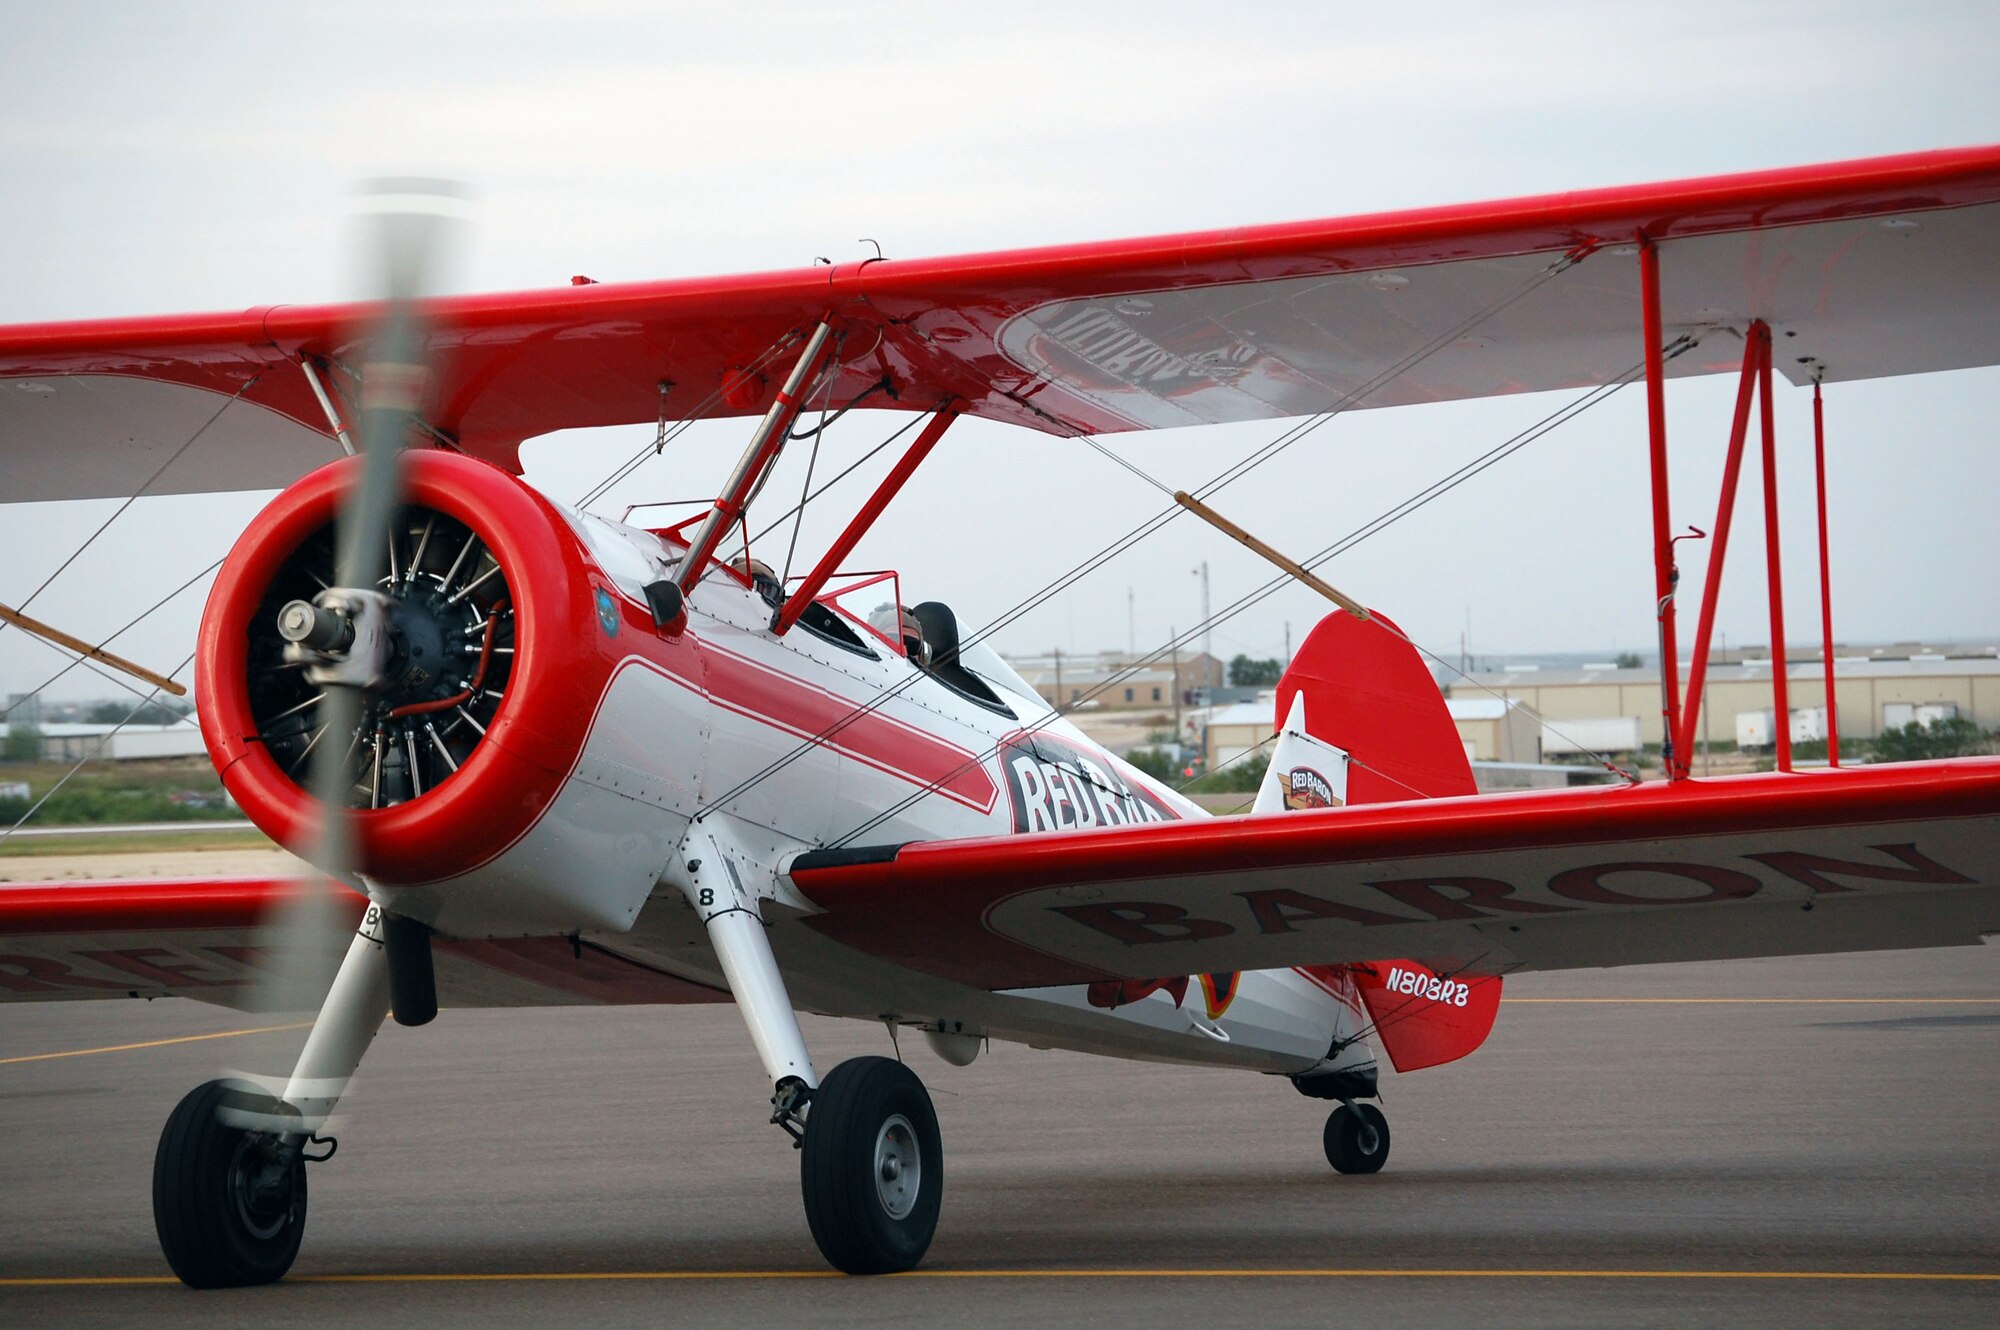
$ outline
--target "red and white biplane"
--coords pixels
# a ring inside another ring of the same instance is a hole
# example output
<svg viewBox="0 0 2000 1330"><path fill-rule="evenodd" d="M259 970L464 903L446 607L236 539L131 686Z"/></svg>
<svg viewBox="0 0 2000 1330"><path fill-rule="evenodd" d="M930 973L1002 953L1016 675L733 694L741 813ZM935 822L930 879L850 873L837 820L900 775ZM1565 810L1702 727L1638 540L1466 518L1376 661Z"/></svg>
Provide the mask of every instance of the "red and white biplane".
<svg viewBox="0 0 2000 1330"><path fill-rule="evenodd" d="M942 260L876 260L753 276L412 300L407 282L376 303L0 328L0 435L7 501L285 487L239 539L211 593L193 659L203 735L227 789L260 829L315 859L327 878L28 885L0 891L0 999L179 996L248 1009L275 1002L268 975L312 959L287 917L331 908L341 921L330 986L290 1078L209 1082L172 1110L155 1157L155 1221L172 1269L198 1287L277 1280L297 1254L320 1132L385 1016L423 1024L442 1006L736 1002L773 1088L771 1120L801 1146L803 1203L825 1258L846 1272L902 1271L922 1260L940 1214L944 1156L926 1089L897 1059L814 1065L796 1009L914 1028L961 1066L991 1039L1259 1071L1333 1102L1324 1148L1341 1172L1376 1171L1388 1155L1373 1043L1405 1071L1464 1056L1486 1038L1506 975L1520 970L1972 943L2000 928L2000 757L1794 771L1787 750L1769 775L1689 777L1728 519L1757 402L1767 468L1774 373L1799 386L2000 362L2000 147L1403 213ZM1742 376L1689 677L1663 671L1667 780L1480 797L1431 672L1390 620L1355 606L1330 613L1292 661L1276 698L1277 747L1254 813L1216 818L1088 740L942 603L901 606L895 582L842 571L855 544L962 414L1073 436L1646 380L1661 658L1679 660L1663 402L1666 379L1728 366ZM559 504L518 480L520 443L560 428L721 417L757 422L723 492L691 523L651 530ZM751 557L744 511L812 401L927 415L907 451L808 575L786 582ZM1772 642L1786 641L1772 554Z"/></svg>

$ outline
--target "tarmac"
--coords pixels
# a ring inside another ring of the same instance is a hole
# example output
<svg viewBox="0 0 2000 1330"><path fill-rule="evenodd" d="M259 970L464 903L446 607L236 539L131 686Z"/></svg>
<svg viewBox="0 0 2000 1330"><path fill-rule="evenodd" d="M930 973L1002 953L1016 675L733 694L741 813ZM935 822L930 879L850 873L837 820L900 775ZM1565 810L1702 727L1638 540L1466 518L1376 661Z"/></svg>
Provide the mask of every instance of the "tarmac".
<svg viewBox="0 0 2000 1330"><path fill-rule="evenodd" d="M161 1122L184 1090L227 1069L283 1071L302 1030L245 1033L292 1022L179 1002L16 1004L0 1009L0 1326L424 1325L430 1330L521 1325L1164 1326L2000 1325L2000 946L1516 977L1489 1045L1462 1063L1384 1081L1393 1157L1377 1177L1337 1176L1320 1153L1325 1109L1276 1079L995 1046L968 1069L949 1068L913 1038L902 1049L933 1091L947 1148L944 1216L928 1260L914 1276L854 1280L829 1273L799 1212L797 1156L764 1118L767 1088L732 1007L449 1011L425 1029L385 1028L349 1097L338 1158L313 1168L309 1230L291 1278L267 1288L196 1294L173 1281L159 1254L149 1210L150 1163ZM881 1028L813 1019L806 1030L820 1065L891 1048Z"/></svg>

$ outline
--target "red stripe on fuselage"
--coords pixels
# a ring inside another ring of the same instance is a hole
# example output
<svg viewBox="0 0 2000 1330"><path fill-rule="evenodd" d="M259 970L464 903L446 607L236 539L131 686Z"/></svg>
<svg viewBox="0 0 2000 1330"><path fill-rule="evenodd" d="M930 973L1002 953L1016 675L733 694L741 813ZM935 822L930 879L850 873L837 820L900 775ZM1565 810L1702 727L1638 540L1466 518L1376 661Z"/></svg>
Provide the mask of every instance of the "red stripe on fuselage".
<svg viewBox="0 0 2000 1330"><path fill-rule="evenodd" d="M706 674L697 682L681 668L688 662L683 654L660 660L641 658L684 687L703 693L717 706L839 753L922 788L935 786L939 794L983 814L993 810L999 792L978 754L875 711L863 711L865 705L741 655L702 641L698 648Z"/></svg>

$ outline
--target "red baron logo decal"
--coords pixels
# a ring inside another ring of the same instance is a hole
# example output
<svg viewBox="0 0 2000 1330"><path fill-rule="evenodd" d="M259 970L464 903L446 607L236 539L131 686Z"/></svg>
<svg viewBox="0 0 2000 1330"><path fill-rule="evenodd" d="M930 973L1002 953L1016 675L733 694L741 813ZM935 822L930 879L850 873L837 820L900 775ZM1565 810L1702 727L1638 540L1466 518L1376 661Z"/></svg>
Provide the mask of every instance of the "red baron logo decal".
<svg viewBox="0 0 2000 1330"><path fill-rule="evenodd" d="M1299 810L1341 806L1342 802L1334 793L1332 785L1326 777L1313 768L1301 766L1292 769L1284 775L1284 801L1286 809Z"/></svg>
<svg viewBox="0 0 2000 1330"><path fill-rule="evenodd" d="M1108 762L1065 739L1022 731L1003 740L998 753L1012 809L1013 829L1016 833L1073 830L1177 820L1179 815L1153 795L1128 783Z"/></svg>

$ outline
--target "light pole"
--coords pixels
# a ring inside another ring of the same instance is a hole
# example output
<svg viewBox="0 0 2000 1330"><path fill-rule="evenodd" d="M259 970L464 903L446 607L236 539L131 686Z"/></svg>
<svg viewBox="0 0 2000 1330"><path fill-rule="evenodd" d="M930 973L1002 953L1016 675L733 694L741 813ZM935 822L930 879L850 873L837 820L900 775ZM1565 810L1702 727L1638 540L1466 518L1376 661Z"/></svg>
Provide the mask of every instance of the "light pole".
<svg viewBox="0 0 2000 1330"><path fill-rule="evenodd" d="M1202 587L1202 646L1203 654L1213 659L1211 634L1210 585L1209 563L1204 560L1199 566L1192 570L1192 574L1200 578Z"/></svg>

